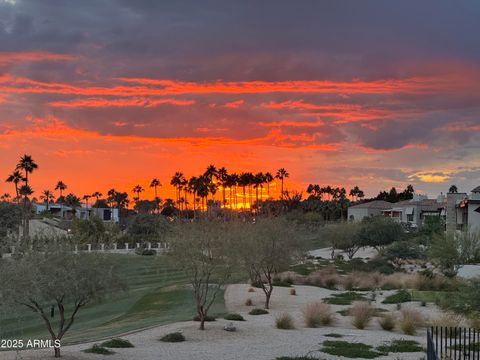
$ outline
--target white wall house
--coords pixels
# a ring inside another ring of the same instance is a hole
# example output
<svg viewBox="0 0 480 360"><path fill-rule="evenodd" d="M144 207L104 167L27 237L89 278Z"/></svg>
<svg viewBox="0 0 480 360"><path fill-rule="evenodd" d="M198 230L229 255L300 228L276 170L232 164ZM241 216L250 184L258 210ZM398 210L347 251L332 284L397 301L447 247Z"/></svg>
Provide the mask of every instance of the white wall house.
<svg viewBox="0 0 480 360"><path fill-rule="evenodd" d="M429 199L425 196L415 194L413 199L394 203L390 209L383 210L382 212L384 216L390 217L399 222L410 225L413 229L422 225L426 217L431 216L444 217L446 213L445 210L446 205L444 196L440 195L437 199Z"/></svg>
<svg viewBox="0 0 480 360"><path fill-rule="evenodd" d="M82 206L74 209L68 206L54 203L48 205L48 212L57 217L67 219L72 219L74 216L81 219L86 219L93 215L97 216L104 221L109 221L117 223L119 220L119 214L117 208L99 208ZM47 207L46 203L34 203L35 214L39 215L47 211Z"/></svg>
<svg viewBox="0 0 480 360"><path fill-rule="evenodd" d="M447 193L447 221L446 223L447 231L464 230L469 229L473 231L480 231L480 186L472 190L470 194L464 193Z"/></svg>
<svg viewBox="0 0 480 360"><path fill-rule="evenodd" d="M360 221L366 218L382 215L382 210L388 209L392 207L392 203L387 202L382 200L377 200L368 202L348 207L348 219L354 221Z"/></svg>

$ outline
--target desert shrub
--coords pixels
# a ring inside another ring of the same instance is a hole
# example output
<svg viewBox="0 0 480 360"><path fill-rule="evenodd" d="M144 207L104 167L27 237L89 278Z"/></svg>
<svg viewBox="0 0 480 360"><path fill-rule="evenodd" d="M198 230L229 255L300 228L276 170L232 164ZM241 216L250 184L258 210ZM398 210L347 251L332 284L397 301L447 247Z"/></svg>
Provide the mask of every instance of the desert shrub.
<svg viewBox="0 0 480 360"><path fill-rule="evenodd" d="M209 315L205 316L204 321L207 322L211 322L216 321L215 317L211 316L207 316ZM193 321L197 321L197 322L201 321L199 315L196 315L193 319Z"/></svg>
<svg viewBox="0 0 480 360"><path fill-rule="evenodd" d="M409 308L401 309L401 315L399 323L400 328L404 334L409 335L415 335L417 328L423 325L424 321L423 317L417 310Z"/></svg>
<svg viewBox="0 0 480 360"><path fill-rule="evenodd" d="M470 314L467 320L470 327L477 329L480 329L480 313L478 312L474 312Z"/></svg>
<svg viewBox="0 0 480 360"><path fill-rule="evenodd" d="M371 305L366 302L355 302L351 308L349 314L353 317L352 321L352 325L359 329L364 329L369 323L373 315L374 311Z"/></svg>
<svg viewBox="0 0 480 360"><path fill-rule="evenodd" d="M182 342L186 340L184 336L181 332L175 332L164 335L160 340L160 341L165 342Z"/></svg>
<svg viewBox="0 0 480 360"><path fill-rule="evenodd" d="M445 296L440 298L440 304L442 307L455 312L466 315L470 315L474 309L480 309L480 296L477 295L480 294L480 278L475 278L477 279L472 279L461 284L458 291L450 293Z"/></svg>
<svg viewBox="0 0 480 360"><path fill-rule="evenodd" d="M323 269L314 272L307 276L304 280L305 284L315 286L322 287L330 289L335 289L337 285L341 283L342 279L338 273L334 266L330 266Z"/></svg>
<svg viewBox="0 0 480 360"><path fill-rule="evenodd" d="M383 353L378 352L371 346L366 344L360 343L350 343L346 341L336 340L325 340L322 345L321 351L328 354L337 356L341 356L349 358L359 358L372 359L383 355Z"/></svg>
<svg viewBox="0 0 480 360"><path fill-rule="evenodd" d="M245 302L245 305L248 306L253 306L253 302L252 299L248 298Z"/></svg>
<svg viewBox="0 0 480 360"><path fill-rule="evenodd" d="M296 293L296 289L291 289L290 291L290 295L294 295L292 296L298 295Z"/></svg>
<svg viewBox="0 0 480 360"><path fill-rule="evenodd" d="M440 316L434 319L431 319L429 322L431 326L445 327L444 332L445 330L446 336L452 337L454 335L452 329L453 328L464 326L466 321L463 316L449 312L448 313L444 313Z"/></svg>
<svg viewBox="0 0 480 360"><path fill-rule="evenodd" d="M135 253L138 255L145 256L152 256L157 254L157 251L154 249L148 249L140 247L135 249Z"/></svg>
<svg viewBox="0 0 480 360"><path fill-rule="evenodd" d="M325 337L340 338L344 337L343 336L343 335L336 333L327 333L329 334L324 334Z"/></svg>
<svg viewBox="0 0 480 360"><path fill-rule="evenodd" d="M389 352L395 353L418 352L423 352L423 348L417 341L411 340L398 339L396 340L392 340L391 342L381 346L377 347L377 350L386 353L391 353Z"/></svg>
<svg viewBox="0 0 480 360"><path fill-rule="evenodd" d="M114 352L108 349L103 347L98 344L94 344L91 348L84 350L85 353L90 353L102 355L113 355L114 353Z"/></svg>
<svg viewBox="0 0 480 360"><path fill-rule="evenodd" d="M383 330L390 331L392 331L395 327L395 318L393 314L386 314L382 316L381 316L378 321Z"/></svg>
<svg viewBox="0 0 480 360"><path fill-rule="evenodd" d="M294 323L292 316L287 313L283 313L275 318L275 324L278 329L290 330L295 328Z"/></svg>
<svg viewBox="0 0 480 360"><path fill-rule="evenodd" d="M382 302L384 304L396 304L401 303L408 302L412 301L412 297L409 291L402 289L391 295L385 298Z"/></svg>
<svg viewBox="0 0 480 360"><path fill-rule="evenodd" d="M102 343L101 345L102 347L111 348L131 348L135 347L133 345L130 341L124 339L116 338Z"/></svg>
<svg viewBox="0 0 480 360"><path fill-rule="evenodd" d="M291 287L292 285L292 283L288 281L277 279L272 282L273 287L274 286L279 287Z"/></svg>
<svg viewBox="0 0 480 360"><path fill-rule="evenodd" d="M358 301L367 300L364 296L355 292L347 292L343 293L337 294L332 294L332 296L324 299L324 302L331 304L338 305L349 305L354 301Z"/></svg>
<svg viewBox="0 0 480 360"><path fill-rule="evenodd" d="M242 315L234 313L230 313L232 314L227 314L224 318L225 320L236 321L245 321L245 320Z"/></svg>
<svg viewBox="0 0 480 360"><path fill-rule="evenodd" d="M302 310L303 315L305 324L307 327L314 328L322 325L324 326L332 324L335 320L335 315L330 305L323 303L319 302L315 302L306 305Z"/></svg>
<svg viewBox="0 0 480 360"><path fill-rule="evenodd" d="M251 292L249 293L254 292L255 292L254 288L250 287L248 290L248 292Z"/></svg>
<svg viewBox="0 0 480 360"><path fill-rule="evenodd" d="M267 310L258 308L254 308L256 309L252 309L249 313L249 315L262 315L270 313Z"/></svg>
<svg viewBox="0 0 480 360"><path fill-rule="evenodd" d="M395 263L401 260L426 259L426 252L424 247L415 242L411 241L400 241L391 244L383 250L383 255L386 259Z"/></svg>

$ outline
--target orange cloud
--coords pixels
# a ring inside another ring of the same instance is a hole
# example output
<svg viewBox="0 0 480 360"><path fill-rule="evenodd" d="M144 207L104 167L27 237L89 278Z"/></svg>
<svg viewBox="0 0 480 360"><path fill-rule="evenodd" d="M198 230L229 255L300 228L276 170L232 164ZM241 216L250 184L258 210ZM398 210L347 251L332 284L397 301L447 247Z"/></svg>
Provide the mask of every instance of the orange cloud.
<svg viewBox="0 0 480 360"><path fill-rule="evenodd" d="M165 104L179 106L185 106L192 105L196 102L193 100L184 100L168 98L158 99L143 98L133 97L134 98L122 99L89 98L87 99L76 99L69 101L57 101L48 103L48 105L53 107L74 108L89 108L118 107L139 107L150 108Z"/></svg>
<svg viewBox="0 0 480 360"><path fill-rule="evenodd" d="M223 105L225 108L229 108L234 109L238 108L245 103L245 101L241 99L240 100L229 102Z"/></svg>
<svg viewBox="0 0 480 360"><path fill-rule="evenodd" d="M76 59L76 57L71 55L67 54L52 53L43 51L36 51L32 52L0 52L0 64L10 63L17 62L27 62L50 61L68 61Z"/></svg>

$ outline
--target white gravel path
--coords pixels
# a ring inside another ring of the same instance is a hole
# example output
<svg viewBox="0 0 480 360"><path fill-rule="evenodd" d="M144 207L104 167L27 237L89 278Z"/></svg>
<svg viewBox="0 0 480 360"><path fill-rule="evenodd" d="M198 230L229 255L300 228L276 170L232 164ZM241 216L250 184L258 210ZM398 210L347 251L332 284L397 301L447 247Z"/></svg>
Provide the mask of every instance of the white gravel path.
<svg viewBox="0 0 480 360"><path fill-rule="evenodd" d="M115 355L105 357L98 355L84 353L80 350L90 347L93 343L67 346L62 348L63 358L67 360L88 360L93 359L132 360L191 360L272 360L279 356L296 356L309 354L317 358L326 359L344 359L319 352L322 342L327 339L337 340L323 336L329 333L338 333L344 336L341 340L352 342L361 342L377 346L393 339L414 339L425 345L425 330L420 331L416 337L406 336L398 332L388 332L381 330L375 318L366 330L356 330L350 323L350 318L338 314L335 326L312 329L304 327L300 310L304 304L314 301L318 301L334 292L326 289L308 286L295 286L298 295L292 296L289 288L275 288L272 298L270 315L250 316L247 312L252 308L244 305L246 299L251 298L255 306L261 307L263 302L263 294L259 288L252 293L248 291L249 285L240 284L229 286L225 292L226 304L229 311L241 313L247 321L233 323L239 328L237 332L231 333L224 331L223 327L228 321L222 319L211 323L207 323L205 332L198 330L198 323L185 322L162 326L123 336L136 346L132 349L114 349ZM0 352L0 360L24 359L45 359L52 358L51 350L21 351L21 357L17 358L15 352ZM275 316L286 311L294 317L297 330L279 330L274 327ZM182 331L188 341L181 343L163 343L157 340L163 335L175 331ZM376 359L419 359L425 356L421 353L392 354ZM415 303L408 305L420 309L426 316L435 317L439 310L433 305L422 307ZM395 306L379 304L383 297L393 292L384 292L382 296L378 297L375 306L394 311ZM349 306L333 306L336 311Z"/></svg>

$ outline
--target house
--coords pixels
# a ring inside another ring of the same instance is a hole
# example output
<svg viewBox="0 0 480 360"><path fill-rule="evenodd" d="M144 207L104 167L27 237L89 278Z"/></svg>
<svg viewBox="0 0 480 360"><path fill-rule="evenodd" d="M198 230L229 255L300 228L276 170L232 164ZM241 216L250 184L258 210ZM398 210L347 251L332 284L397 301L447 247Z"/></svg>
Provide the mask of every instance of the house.
<svg viewBox="0 0 480 360"><path fill-rule="evenodd" d="M392 203L381 200L374 200L376 201L367 202L352 206L348 207L348 219L355 221L360 221L366 218L382 215L382 211L386 209L390 209L392 207Z"/></svg>
<svg viewBox="0 0 480 360"><path fill-rule="evenodd" d="M464 230L469 229L473 231L480 231L480 185L471 191L470 196L465 193L447 193L447 208L446 225L447 231Z"/></svg>
<svg viewBox="0 0 480 360"><path fill-rule="evenodd" d="M53 203L48 205L48 210L46 203L34 203L34 210L36 215L41 215L48 211L53 216L69 220L73 219L74 216L80 219L87 219L91 216L95 215L104 221L113 222L118 223L119 219L119 213L117 208L98 208L90 206L83 205L74 209L74 208L61 204Z"/></svg>
<svg viewBox="0 0 480 360"><path fill-rule="evenodd" d="M426 217L430 216L445 217L446 213L445 208L446 207L445 198L442 194L436 199L428 199L425 195L414 194L413 199L398 202L393 204L389 209L382 210L382 214L387 217L390 217L399 222L410 226L416 228L422 225Z"/></svg>

